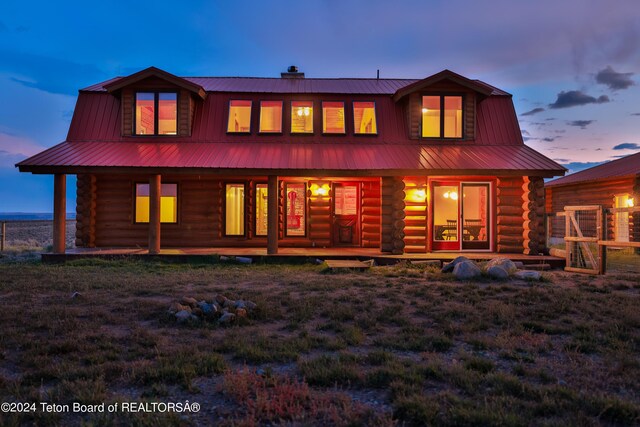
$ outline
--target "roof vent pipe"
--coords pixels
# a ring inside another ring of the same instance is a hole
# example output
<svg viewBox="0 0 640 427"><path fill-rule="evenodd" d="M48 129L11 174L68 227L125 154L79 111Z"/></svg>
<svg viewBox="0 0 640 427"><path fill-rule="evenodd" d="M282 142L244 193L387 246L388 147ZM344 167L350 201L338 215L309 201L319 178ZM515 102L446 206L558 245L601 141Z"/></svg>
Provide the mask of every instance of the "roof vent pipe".
<svg viewBox="0 0 640 427"><path fill-rule="evenodd" d="M300 79L305 77L304 73L299 72L298 67L294 65L292 65L288 67L287 72L282 72L281 75L282 78Z"/></svg>

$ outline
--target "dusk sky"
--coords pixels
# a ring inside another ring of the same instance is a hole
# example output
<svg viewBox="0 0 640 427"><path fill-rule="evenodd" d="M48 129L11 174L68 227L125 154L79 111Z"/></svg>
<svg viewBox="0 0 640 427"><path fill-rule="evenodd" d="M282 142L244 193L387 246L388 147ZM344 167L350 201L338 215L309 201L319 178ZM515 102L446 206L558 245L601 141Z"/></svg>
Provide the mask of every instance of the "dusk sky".
<svg viewBox="0 0 640 427"><path fill-rule="evenodd" d="M52 212L52 175L19 174L13 164L65 139L79 89L115 76L129 74L152 65L181 76L247 76L276 77L290 65L295 64L309 77L375 77L378 69L382 78L423 78L444 69L484 81L512 93L526 144L573 170L640 151L640 8L637 0L597 1L559 0L547 1L378 1L262 1L220 2L211 0L169 1L25 1L3 0L0 16L0 212ZM68 211L74 211L75 180L69 179Z"/></svg>

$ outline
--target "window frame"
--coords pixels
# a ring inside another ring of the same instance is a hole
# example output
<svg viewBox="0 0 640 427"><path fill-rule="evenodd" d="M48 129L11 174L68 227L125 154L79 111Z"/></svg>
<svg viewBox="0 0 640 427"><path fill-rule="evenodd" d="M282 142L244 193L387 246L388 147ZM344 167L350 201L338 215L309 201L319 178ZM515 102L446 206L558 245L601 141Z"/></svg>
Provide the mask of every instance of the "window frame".
<svg viewBox="0 0 640 427"><path fill-rule="evenodd" d="M173 222L164 222L160 221L161 225L180 225L180 198L181 200L180 191L180 187L179 183L174 181L168 182L161 182L161 191L160 198L162 198L162 185L176 185L176 220ZM150 186L150 183L147 181L133 181L133 210L132 208L133 215L133 224L144 224L146 225L150 223L150 220L146 222L141 222L137 221L137 186L140 184L144 184ZM148 197L150 198L150 194Z"/></svg>
<svg viewBox="0 0 640 427"><path fill-rule="evenodd" d="M137 137L174 137L179 136L180 99L180 92L173 90L135 90L133 96L133 131L132 136ZM137 99L137 95L140 93L150 93L154 95L154 134L139 134L137 127L137 117L136 113ZM158 134L159 126L159 94L176 94L176 130L175 134Z"/></svg>
<svg viewBox="0 0 640 427"><path fill-rule="evenodd" d="M260 181L254 183L254 192L255 196L253 201L254 205L253 208L254 216L253 220L254 232L254 237L263 238L268 236L268 229L266 234L258 234L257 229L258 231L257 222L258 224L257 205L257 200L259 192L258 191L258 186L262 186L262 185L266 186L268 195L268 182L264 182ZM267 208L268 206L268 198L267 200ZM268 215L268 207L267 209L267 217Z"/></svg>
<svg viewBox="0 0 640 427"><path fill-rule="evenodd" d="M253 100L249 99L232 99L234 98L228 100L227 107L227 119L226 134L231 135L248 135L252 133L253 109ZM249 123L249 131L239 131L237 132L233 131L229 131L229 124L231 108L231 103L234 101L245 101L250 103L249 110L250 108Z"/></svg>
<svg viewBox="0 0 640 427"><path fill-rule="evenodd" d="M247 233L247 208L248 210L247 202L247 198L248 194L247 189L247 181L223 181L223 187L224 191L223 198L223 218L222 225L223 237L227 238L246 239ZM243 215L242 219L243 225L243 234L227 234L227 197L226 195L227 185L242 185L244 189L243 210Z"/></svg>
<svg viewBox="0 0 640 427"><path fill-rule="evenodd" d="M347 115L346 101L321 101L321 123L322 135L328 135L332 136L341 135L347 135L347 120L346 113ZM343 132L325 132L325 123L324 104L326 103L342 103L343 107L343 128L344 128Z"/></svg>
<svg viewBox="0 0 640 427"><path fill-rule="evenodd" d="M315 113L316 108L315 106L316 102L312 100L293 99L289 101L290 106L289 113L290 117L289 118L289 135L315 135L315 118L316 120ZM294 132L292 124L294 112L293 111L294 108L293 103L295 102L302 102L311 103L312 112L311 115L311 124L312 130L309 132Z"/></svg>
<svg viewBox="0 0 640 427"><path fill-rule="evenodd" d="M446 92L430 93L421 93L419 100L419 115L420 119L419 134L420 139L432 140L445 140L449 141L454 140L460 141L466 139L465 127L466 109L465 104L466 96L464 93ZM423 136L423 113L422 114L423 97L427 96L436 96L440 98L440 136L436 137L427 137ZM444 137L445 129L444 125L445 113L444 107L445 97L461 97L461 103L462 112L461 123L461 137Z"/></svg>
<svg viewBox="0 0 640 427"><path fill-rule="evenodd" d="M283 220L284 232L284 237L289 238L306 238L308 234L308 214L307 210L308 206L307 200L308 184L306 181L284 181L284 216ZM302 184L304 188L303 192L304 196L304 209L303 207L304 215L304 234L292 235L288 234L288 216L287 212L288 204L288 185L298 185Z"/></svg>
<svg viewBox="0 0 640 427"><path fill-rule="evenodd" d="M359 100L357 101L352 101L352 105L353 127L353 131L355 136L378 136L378 125L377 110L377 106L376 101ZM372 133L361 133L357 131L355 120L355 103L373 103L374 113L375 127L376 131Z"/></svg>
<svg viewBox="0 0 640 427"><path fill-rule="evenodd" d="M258 129L258 134L263 135L282 135L284 132L284 100L274 100L264 99L259 101ZM280 104L281 115L280 126L280 131L264 131L261 129L262 121L262 104L265 102L279 102Z"/></svg>

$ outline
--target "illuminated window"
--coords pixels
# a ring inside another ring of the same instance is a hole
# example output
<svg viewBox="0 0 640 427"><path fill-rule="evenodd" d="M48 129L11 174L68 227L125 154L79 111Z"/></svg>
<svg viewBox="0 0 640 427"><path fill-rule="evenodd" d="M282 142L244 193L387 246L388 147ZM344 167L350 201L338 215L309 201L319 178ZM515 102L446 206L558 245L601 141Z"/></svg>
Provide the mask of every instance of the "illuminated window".
<svg viewBox="0 0 640 427"><path fill-rule="evenodd" d="M244 100L231 100L229 106L229 112L227 133L250 133L251 113L252 101Z"/></svg>
<svg viewBox="0 0 640 427"><path fill-rule="evenodd" d="M375 108L375 102L353 102L354 124L354 130L355 134L376 134L377 132Z"/></svg>
<svg viewBox="0 0 640 427"><path fill-rule="evenodd" d="M135 108L135 135L177 135L177 93L139 92L136 93Z"/></svg>
<svg viewBox="0 0 640 427"><path fill-rule="evenodd" d="M160 215L161 223L177 223L177 184L161 184ZM136 184L135 217L135 223L149 223L149 184Z"/></svg>
<svg viewBox="0 0 640 427"><path fill-rule="evenodd" d="M266 236L268 228L268 184L256 184L256 201L255 205L256 215L256 227L255 236Z"/></svg>
<svg viewBox="0 0 640 427"><path fill-rule="evenodd" d="M305 236L306 216L306 187L305 183L286 183L286 211L285 215L286 223L286 236Z"/></svg>
<svg viewBox="0 0 640 427"><path fill-rule="evenodd" d="M291 133L313 133L313 101L291 101Z"/></svg>
<svg viewBox="0 0 640 427"><path fill-rule="evenodd" d="M323 122L323 133L328 134L345 134L345 117L344 102L322 102Z"/></svg>
<svg viewBox="0 0 640 427"><path fill-rule="evenodd" d="M462 106L463 100L462 96L422 96L422 137L429 138L462 138L462 130L463 110Z"/></svg>
<svg viewBox="0 0 640 427"><path fill-rule="evenodd" d="M260 101L260 122L259 133L282 133L282 101Z"/></svg>
<svg viewBox="0 0 640 427"><path fill-rule="evenodd" d="M225 235L230 236L244 236L245 232L245 184L226 184L225 211Z"/></svg>

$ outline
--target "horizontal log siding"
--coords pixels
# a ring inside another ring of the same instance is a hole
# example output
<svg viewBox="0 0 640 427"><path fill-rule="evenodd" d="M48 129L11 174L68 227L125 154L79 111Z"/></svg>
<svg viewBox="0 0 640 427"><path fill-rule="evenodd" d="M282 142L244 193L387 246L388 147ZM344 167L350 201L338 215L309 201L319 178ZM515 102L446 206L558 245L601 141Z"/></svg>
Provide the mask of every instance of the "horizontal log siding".
<svg viewBox="0 0 640 427"><path fill-rule="evenodd" d="M404 251L407 253L425 253L427 250L427 210L426 199L423 201L416 202L412 195L417 188L426 189L427 185L426 181L426 177L406 177L403 179L405 186L405 206L404 210L405 214L404 240L405 246Z"/></svg>
<svg viewBox="0 0 640 427"><path fill-rule="evenodd" d="M379 248L381 240L381 195L380 180L376 181L366 181L362 183L361 198L361 234L362 238L361 243L362 247L369 248Z"/></svg>
<svg viewBox="0 0 640 427"><path fill-rule="evenodd" d="M523 189L524 181L522 177L498 177L496 184L496 200L497 242L496 251L499 253L523 253L524 243L524 230L523 223L525 216L525 211L523 208Z"/></svg>
<svg viewBox="0 0 640 427"><path fill-rule="evenodd" d="M83 174L77 176L76 203L76 239L75 243L77 247L95 247L96 201L96 180L95 175Z"/></svg>
<svg viewBox="0 0 640 427"><path fill-rule="evenodd" d="M563 212L565 206L597 205L601 205L606 208L610 208L614 207L615 197L617 195L634 193L634 189L635 177L621 178L585 183L578 183L570 185L547 187L546 190L547 197L551 200L547 202L546 209L547 213L554 213ZM561 221L553 221L553 226L551 232L551 237L564 237L565 233L564 223ZM615 239L614 230L613 215L608 215L608 220L607 235L608 239Z"/></svg>
<svg viewBox="0 0 640 427"><path fill-rule="evenodd" d="M401 177L383 177L381 187L381 203L382 207L381 216L381 250L384 252L390 252L393 254L403 254L405 245L404 240L404 222L405 214L404 210L405 206L404 199L405 199L404 184Z"/></svg>

